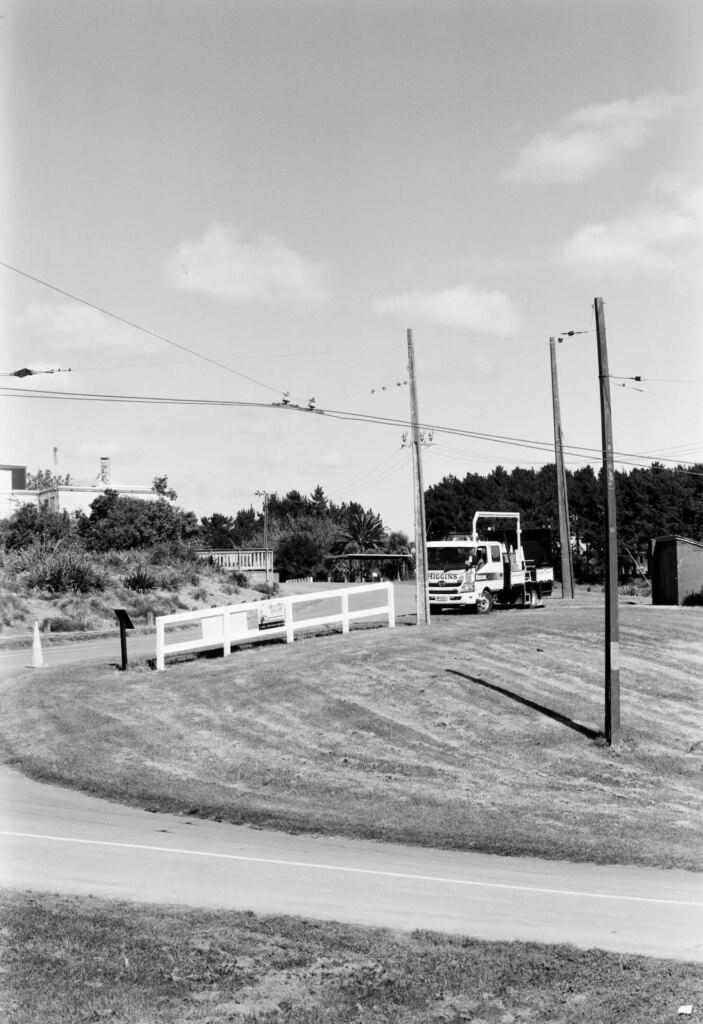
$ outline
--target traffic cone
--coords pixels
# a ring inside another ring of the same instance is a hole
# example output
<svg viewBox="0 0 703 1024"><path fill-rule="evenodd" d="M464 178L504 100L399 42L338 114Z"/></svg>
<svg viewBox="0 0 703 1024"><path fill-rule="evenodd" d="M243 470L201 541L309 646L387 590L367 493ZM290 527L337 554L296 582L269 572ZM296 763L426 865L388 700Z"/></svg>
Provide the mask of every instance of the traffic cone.
<svg viewBox="0 0 703 1024"><path fill-rule="evenodd" d="M40 639L39 626L38 622L35 620L32 650L32 662L26 667L37 668L41 668L46 667L43 658Z"/></svg>

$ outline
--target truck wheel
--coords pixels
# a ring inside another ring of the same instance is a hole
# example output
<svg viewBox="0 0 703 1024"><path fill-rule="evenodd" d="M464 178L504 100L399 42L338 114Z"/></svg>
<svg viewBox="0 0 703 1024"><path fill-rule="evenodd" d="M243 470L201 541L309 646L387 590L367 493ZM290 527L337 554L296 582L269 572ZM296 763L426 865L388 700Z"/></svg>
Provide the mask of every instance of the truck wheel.
<svg viewBox="0 0 703 1024"><path fill-rule="evenodd" d="M533 609L537 608L538 604L538 595L536 590L531 589L529 595L529 608Z"/></svg>
<svg viewBox="0 0 703 1024"><path fill-rule="evenodd" d="M493 607L493 597L492 593L489 589L485 589L479 597L476 604L476 610L477 614L487 614L491 612Z"/></svg>

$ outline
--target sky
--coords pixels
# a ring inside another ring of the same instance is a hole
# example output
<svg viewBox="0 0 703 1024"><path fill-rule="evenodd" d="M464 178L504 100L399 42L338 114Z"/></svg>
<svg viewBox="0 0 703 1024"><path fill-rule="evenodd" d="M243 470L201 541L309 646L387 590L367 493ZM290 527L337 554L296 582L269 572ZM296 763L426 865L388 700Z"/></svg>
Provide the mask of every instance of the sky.
<svg viewBox="0 0 703 1024"><path fill-rule="evenodd" d="M703 462L703 132L703 5L697 0L108 0L7 0L0 12L2 103L0 298L3 375L24 367L58 373L0 378L0 461L94 480L106 455L116 484L146 484L166 474L180 506L203 516L262 506L257 491L310 493L319 484L336 503L355 499L380 514L386 527L414 533L411 453L403 438L410 418L407 331L413 336L425 486L468 473L554 462L549 339L577 330L556 347L567 468L600 464L601 429L594 299L603 297L618 466ZM105 396L173 400L169 403L108 401Z"/></svg>

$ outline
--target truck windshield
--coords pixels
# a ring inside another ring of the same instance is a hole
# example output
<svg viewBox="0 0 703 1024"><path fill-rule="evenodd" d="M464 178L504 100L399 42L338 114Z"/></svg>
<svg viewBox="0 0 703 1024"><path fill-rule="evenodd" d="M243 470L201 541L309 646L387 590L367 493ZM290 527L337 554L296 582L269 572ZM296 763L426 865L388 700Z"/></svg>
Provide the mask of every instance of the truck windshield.
<svg viewBox="0 0 703 1024"><path fill-rule="evenodd" d="M436 548L428 547L428 568L431 570L466 570L466 561L475 554L475 547L446 547Z"/></svg>

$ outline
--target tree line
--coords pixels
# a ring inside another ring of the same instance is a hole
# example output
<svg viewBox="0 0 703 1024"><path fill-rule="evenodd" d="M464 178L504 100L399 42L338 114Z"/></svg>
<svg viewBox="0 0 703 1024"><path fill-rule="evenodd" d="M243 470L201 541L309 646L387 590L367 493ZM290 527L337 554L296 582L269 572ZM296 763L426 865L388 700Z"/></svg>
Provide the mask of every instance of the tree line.
<svg viewBox="0 0 703 1024"><path fill-rule="evenodd" d="M634 559L645 557L651 570L651 542L655 537L675 535L703 541L703 465L667 467L656 462L649 467L615 472L619 566L622 576L635 575ZM558 572L558 512L556 466L550 463L537 470L517 467L510 472L499 466L486 475L469 473L462 479L450 475L425 492L428 539L439 539L453 532L470 532L474 513L478 511L520 511L522 528L546 527L552 530L554 567ZM604 574L603 497L602 469L597 475L589 464L572 471L566 471L571 540L575 576L579 582L591 582L602 579Z"/></svg>
<svg viewBox="0 0 703 1024"><path fill-rule="evenodd" d="M58 513L26 503L0 525L0 542L7 550L35 543L73 543L95 552L171 547L176 554L185 547L213 550L271 547L282 580L299 577L346 579L350 568L328 556L364 552L412 555L414 546L404 532L387 530L378 514L354 501L335 504L318 485L309 496L297 490L268 496L266 511L249 507L232 514L216 513L201 518L175 505L177 496L164 477L154 477L155 501L144 501L107 489L95 498L88 513ZM615 472L620 573L625 577L636 572L633 558L651 558L651 541L658 536L679 535L703 542L703 465L670 468L656 462L649 467ZM451 475L427 489L425 498L428 539L435 540L456 532L469 533L475 511L520 511L523 528L548 527L552 532L554 568L559 570L556 468L553 463L536 470L518 467L509 472L499 466L486 475L468 473L461 479ZM603 579L603 476L588 465L566 473L575 577L581 583ZM381 570L390 577L398 568L390 561Z"/></svg>
<svg viewBox="0 0 703 1024"><path fill-rule="evenodd" d="M170 549L176 557L185 549L230 550L241 548L263 548L266 542L274 551L274 562L281 579L311 576L318 579L347 578L350 566L336 562L328 556L364 552L379 552L381 571L390 575L397 566L383 566L382 553L411 553L410 539L402 532L386 530L379 515L355 501L338 505L328 499L320 485L308 497L295 489L282 496L275 493L268 496L267 509L242 508L233 515L218 513L200 518L176 505L177 493L167 485L167 477L156 477L152 485L157 499L149 501L120 494L109 487L92 501L89 512L58 512L29 503L20 506L10 518L0 523L0 542L8 551L40 543L79 546L90 552Z"/></svg>

